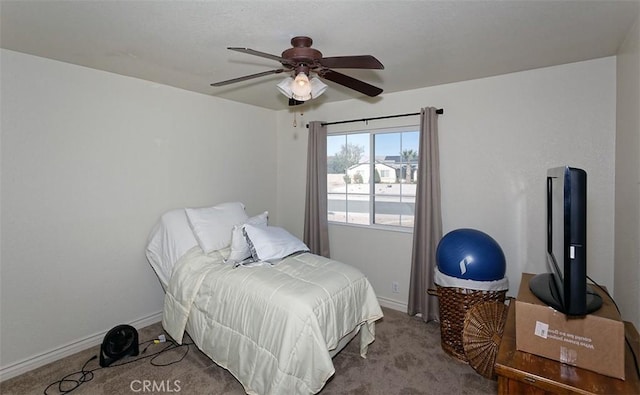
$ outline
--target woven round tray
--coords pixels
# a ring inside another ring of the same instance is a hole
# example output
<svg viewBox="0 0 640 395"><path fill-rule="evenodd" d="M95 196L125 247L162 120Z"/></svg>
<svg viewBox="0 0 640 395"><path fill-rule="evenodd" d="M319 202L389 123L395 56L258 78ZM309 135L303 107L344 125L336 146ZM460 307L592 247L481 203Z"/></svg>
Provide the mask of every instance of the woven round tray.
<svg viewBox="0 0 640 395"><path fill-rule="evenodd" d="M494 365L496 356L503 334L508 308L504 303L500 302L491 301L477 304L470 308L465 317L463 329L463 348L469 364L480 374L486 378L495 379Z"/></svg>

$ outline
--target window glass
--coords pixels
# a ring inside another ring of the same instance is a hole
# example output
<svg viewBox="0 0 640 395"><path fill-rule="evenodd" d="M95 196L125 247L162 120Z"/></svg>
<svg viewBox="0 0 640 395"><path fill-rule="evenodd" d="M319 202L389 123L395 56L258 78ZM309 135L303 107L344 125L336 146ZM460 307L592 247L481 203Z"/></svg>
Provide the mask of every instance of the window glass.
<svg viewBox="0 0 640 395"><path fill-rule="evenodd" d="M412 228L414 219L418 164L419 132L415 128L399 130L384 130L350 133L330 134L327 139L327 166L328 220L332 222L366 225L373 225Z"/></svg>

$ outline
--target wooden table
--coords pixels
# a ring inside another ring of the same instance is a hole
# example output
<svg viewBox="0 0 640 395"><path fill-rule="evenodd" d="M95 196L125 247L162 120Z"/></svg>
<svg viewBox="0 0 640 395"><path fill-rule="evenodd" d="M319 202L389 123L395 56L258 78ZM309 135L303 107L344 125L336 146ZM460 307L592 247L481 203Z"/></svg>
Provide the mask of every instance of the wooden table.
<svg viewBox="0 0 640 395"><path fill-rule="evenodd" d="M515 327L515 303L511 302L502 340L495 362L495 371L498 376L498 394L502 395L507 394L640 394L640 381L628 343L625 348L625 372L626 380L621 380L531 354L516 350ZM634 348L636 354L640 359L640 337L637 331L631 323L625 321L625 334Z"/></svg>

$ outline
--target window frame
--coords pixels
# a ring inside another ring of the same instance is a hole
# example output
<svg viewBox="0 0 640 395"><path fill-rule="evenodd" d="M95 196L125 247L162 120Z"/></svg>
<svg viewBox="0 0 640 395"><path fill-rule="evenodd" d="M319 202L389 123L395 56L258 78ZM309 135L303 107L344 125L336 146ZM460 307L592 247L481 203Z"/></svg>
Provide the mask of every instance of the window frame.
<svg viewBox="0 0 640 395"><path fill-rule="evenodd" d="M349 210L345 211L347 215L345 222L335 221L328 219L329 213L327 212L328 225L348 226L352 227L409 233L413 233L413 226L392 225L375 223L375 200L376 196L381 196L375 194L375 181L371 183L375 176L375 136L378 134L384 134L414 132L419 133L420 124L411 124L407 125L382 127L376 128L352 129L331 131L327 131L327 138L334 136L346 136L352 134L368 134L369 151L364 153L370 158L369 163L373 157L374 166L369 166L368 201L369 199L369 224L364 224L351 222L347 222ZM365 195L361 193L350 194L345 190L345 204L348 210L348 195ZM392 195L398 198L401 203L404 194ZM329 195L336 194L327 190L326 197L328 201ZM418 161L420 156L419 145L419 140L416 149L418 152ZM416 198L417 192L416 189L416 195L410 195ZM402 145L399 151L402 152Z"/></svg>

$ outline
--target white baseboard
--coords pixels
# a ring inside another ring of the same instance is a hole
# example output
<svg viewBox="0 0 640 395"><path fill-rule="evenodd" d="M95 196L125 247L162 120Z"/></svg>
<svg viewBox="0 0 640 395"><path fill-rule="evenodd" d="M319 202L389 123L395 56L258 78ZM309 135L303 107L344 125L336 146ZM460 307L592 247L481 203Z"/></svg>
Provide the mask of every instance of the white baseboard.
<svg viewBox="0 0 640 395"><path fill-rule="evenodd" d="M403 312L407 312L407 304L399 302L395 300L390 299L383 297L378 296L378 300L380 305L384 307Z"/></svg>
<svg viewBox="0 0 640 395"><path fill-rule="evenodd" d="M65 357L87 349L97 345L101 344L108 330L83 338L33 356L7 366L0 367L0 382L27 372ZM162 320L162 312L158 312L136 320L129 324L139 330L140 329L158 322Z"/></svg>

